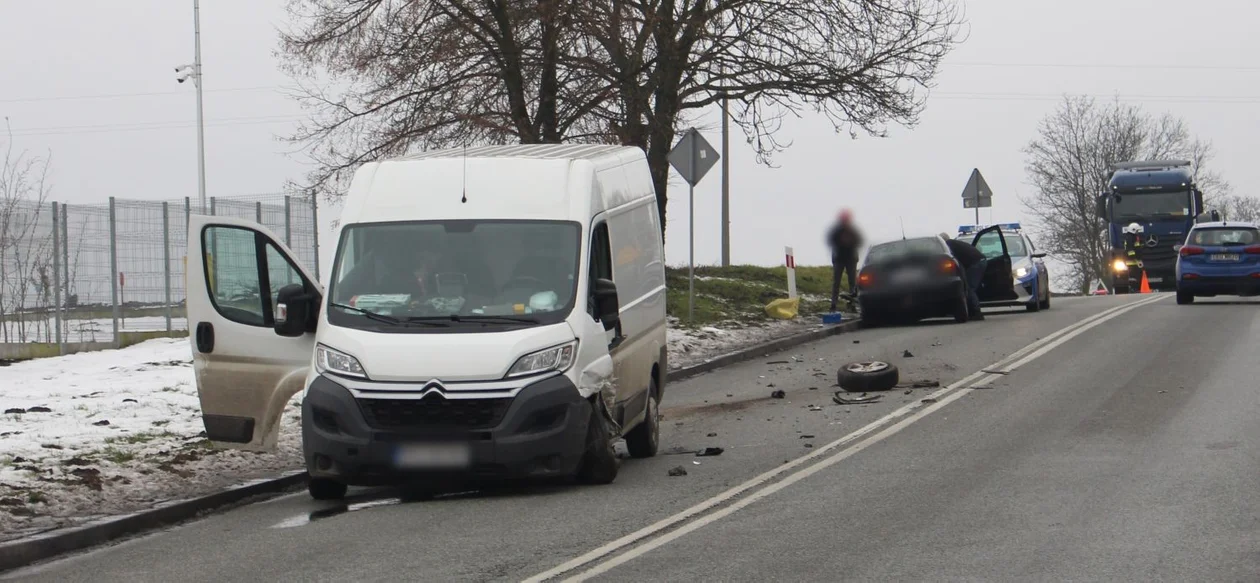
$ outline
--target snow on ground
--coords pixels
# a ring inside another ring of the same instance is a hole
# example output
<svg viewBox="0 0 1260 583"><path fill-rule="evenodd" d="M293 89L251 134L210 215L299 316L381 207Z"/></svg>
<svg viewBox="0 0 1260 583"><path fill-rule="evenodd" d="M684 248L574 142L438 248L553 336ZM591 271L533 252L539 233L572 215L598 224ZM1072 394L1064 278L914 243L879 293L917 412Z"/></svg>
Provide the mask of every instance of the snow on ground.
<svg viewBox="0 0 1260 583"><path fill-rule="evenodd" d="M285 413L277 452L255 453L211 449L204 437L188 339L156 339L129 348L21 362L0 369L0 409L6 411L0 419L0 541L107 516L137 511L163 502L197 496L259 478L272 477L302 468L300 447L299 393ZM689 366L728 352L817 327L816 319L742 328L669 329L670 368Z"/></svg>

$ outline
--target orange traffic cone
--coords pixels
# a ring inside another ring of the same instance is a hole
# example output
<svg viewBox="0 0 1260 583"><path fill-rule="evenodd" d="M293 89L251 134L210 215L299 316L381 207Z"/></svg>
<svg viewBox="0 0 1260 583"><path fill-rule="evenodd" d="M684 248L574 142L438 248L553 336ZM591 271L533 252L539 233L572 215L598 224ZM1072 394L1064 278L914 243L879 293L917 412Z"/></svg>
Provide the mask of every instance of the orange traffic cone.
<svg viewBox="0 0 1260 583"><path fill-rule="evenodd" d="M1148 294L1152 293L1145 271L1143 271L1140 284L1140 293L1144 294Z"/></svg>

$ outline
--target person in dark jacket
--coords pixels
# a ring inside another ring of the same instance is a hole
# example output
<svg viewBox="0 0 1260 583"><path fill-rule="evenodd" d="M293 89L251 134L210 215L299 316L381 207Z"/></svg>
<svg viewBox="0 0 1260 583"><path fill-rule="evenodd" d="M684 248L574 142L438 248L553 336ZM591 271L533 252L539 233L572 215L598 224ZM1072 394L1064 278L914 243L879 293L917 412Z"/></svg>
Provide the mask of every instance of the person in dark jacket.
<svg viewBox="0 0 1260 583"><path fill-rule="evenodd" d="M827 240L832 252L833 280L831 299L831 311L836 312L842 275L848 275L848 292L851 296L856 293L856 289L858 253L863 241L860 233L853 224L851 212L846 209L840 212L838 220L828 233Z"/></svg>
<svg viewBox="0 0 1260 583"><path fill-rule="evenodd" d="M981 285L987 265L987 258L977 249L969 243L955 239L942 232L939 236L944 240L952 254L962 268L966 278L968 310L970 319L975 320L984 320L984 316L981 311L978 290Z"/></svg>

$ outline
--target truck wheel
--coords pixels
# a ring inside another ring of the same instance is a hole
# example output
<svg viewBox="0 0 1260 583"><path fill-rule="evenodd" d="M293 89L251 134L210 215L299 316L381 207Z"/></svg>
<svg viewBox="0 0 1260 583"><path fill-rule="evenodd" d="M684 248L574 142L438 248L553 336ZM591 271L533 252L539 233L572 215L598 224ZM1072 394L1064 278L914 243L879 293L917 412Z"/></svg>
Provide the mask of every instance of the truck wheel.
<svg viewBox="0 0 1260 583"><path fill-rule="evenodd" d="M596 485L611 484L615 479L619 470L619 461L616 456L610 431L597 406L593 401L591 407L591 413L586 440L586 448L576 476L580 483Z"/></svg>
<svg viewBox="0 0 1260 583"><path fill-rule="evenodd" d="M322 501L331 500L340 500L346 495L348 488L345 484L326 478L311 478L308 482L308 493L313 499Z"/></svg>
<svg viewBox="0 0 1260 583"><path fill-rule="evenodd" d="M967 297L965 293L960 295L958 299L954 302L953 315L956 323L966 323L969 319L969 311L967 303Z"/></svg>
<svg viewBox="0 0 1260 583"><path fill-rule="evenodd" d="M659 404L657 394L657 383L654 377L650 384L647 399L647 407L644 420L626 435L626 445L631 456L635 458L649 458L657 455L659 444Z"/></svg>
<svg viewBox="0 0 1260 583"><path fill-rule="evenodd" d="M1182 305L1188 305L1194 303L1195 296L1189 293L1181 291L1176 291L1176 300L1177 304Z"/></svg>
<svg viewBox="0 0 1260 583"><path fill-rule="evenodd" d="M850 392L884 391L894 388L899 381L899 371L895 365L881 361L853 362L838 370L838 385L843 389Z"/></svg>

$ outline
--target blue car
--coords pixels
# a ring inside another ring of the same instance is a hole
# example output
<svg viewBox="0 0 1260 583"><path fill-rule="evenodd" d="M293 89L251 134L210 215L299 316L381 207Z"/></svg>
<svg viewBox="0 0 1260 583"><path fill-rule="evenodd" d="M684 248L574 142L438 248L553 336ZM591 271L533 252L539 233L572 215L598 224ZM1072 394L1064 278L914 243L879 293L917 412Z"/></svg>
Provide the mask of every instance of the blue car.
<svg viewBox="0 0 1260 583"><path fill-rule="evenodd" d="M1246 296L1260 295L1260 227L1253 223L1226 221L1195 224L1187 236L1185 244L1179 247L1176 268L1176 296L1178 305L1192 304L1196 297L1211 297L1219 295Z"/></svg>

